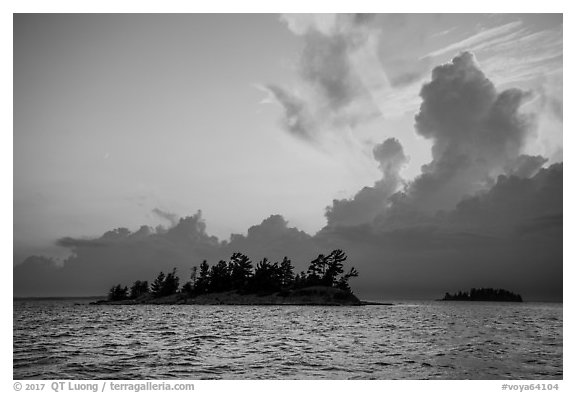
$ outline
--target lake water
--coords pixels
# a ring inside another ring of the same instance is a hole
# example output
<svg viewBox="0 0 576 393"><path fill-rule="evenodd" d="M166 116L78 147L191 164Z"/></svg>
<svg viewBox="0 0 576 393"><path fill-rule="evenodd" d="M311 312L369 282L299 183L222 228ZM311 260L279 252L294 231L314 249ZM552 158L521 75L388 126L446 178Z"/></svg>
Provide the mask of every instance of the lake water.
<svg viewBox="0 0 576 393"><path fill-rule="evenodd" d="M400 302L393 306L338 307L302 306L146 306L100 306L78 304L79 300L51 301L34 301L14 300L13 379L539 379L563 379L562 304L536 303Z"/></svg>

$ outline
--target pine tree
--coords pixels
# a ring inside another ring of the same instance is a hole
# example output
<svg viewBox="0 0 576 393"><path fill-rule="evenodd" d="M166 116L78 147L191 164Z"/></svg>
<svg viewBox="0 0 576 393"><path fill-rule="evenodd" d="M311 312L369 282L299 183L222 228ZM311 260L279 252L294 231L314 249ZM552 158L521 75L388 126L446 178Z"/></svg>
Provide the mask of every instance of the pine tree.
<svg viewBox="0 0 576 393"><path fill-rule="evenodd" d="M310 285L317 285L321 284L321 280L324 275L325 267L325 258L323 254L319 254L317 258L311 261L308 269L307 284Z"/></svg>
<svg viewBox="0 0 576 393"><path fill-rule="evenodd" d="M128 289L127 287L123 287L119 284L117 285L112 287L109 292L108 296L108 300L113 301L115 301L124 300L128 298Z"/></svg>
<svg viewBox="0 0 576 393"><path fill-rule="evenodd" d="M348 283L349 279L358 276L358 272L353 266L348 273L339 278L336 284L336 287L347 292L348 292L352 293L351 289Z"/></svg>
<svg viewBox="0 0 576 393"><path fill-rule="evenodd" d="M149 292L148 282L146 281L142 281L138 280L133 283L133 284L130 290L130 297L131 299L135 299Z"/></svg>
<svg viewBox="0 0 576 393"><path fill-rule="evenodd" d="M281 287L286 288L292 286L294 283L294 269L291 263L291 260L285 257L281 263L280 268L280 275Z"/></svg>
<svg viewBox="0 0 576 393"><path fill-rule="evenodd" d="M176 293L178 291L179 285L179 278L176 274L176 268L174 268L172 272L167 275L166 276L163 283L161 290L161 296L169 296Z"/></svg>
<svg viewBox="0 0 576 393"><path fill-rule="evenodd" d="M251 289L255 292L272 292L280 289L281 285L280 274L280 268L277 263L272 264L265 258L257 264L252 281Z"/></svg>
<svg viewBox="0 0 576 393"><path fill-rule="evenodd" d="M221 260L216 265L211 267L210 274L210 288L209 286L211 292L221 292L226 291L230 289L230 276L228 266L225 261Z"/></svg>
<svg viewBox="0 0 576 393"><path fill-rule="evenodd" d="M210 285L210 267L206 260L203 260L200 266L199 271L199 276L194 286L194 293L198 294L202 294L208 292Z"/></svg>
<svg viewBox="0 0 576 393"><path fill-rule="evenodd" d="M165 274L161 271L157 277L151 285L151 291L155 298L156 297L162 296L162 289L164 285L165 278L166 278Z"/></svg>
<svg viewBox="0 0 576 393"><path fill-rule="evenodd" d="M249 258L245 255L240 253L234 253L231 257L231 261L229 265L231 285L231 288L238 290L246 289L249 281L253 274L252 269L252 263Z"/></svg>
<svg viewBox="0 0 576 393"><path fill-rule="evenodd" d="M339 249L336 249L327 256L324 261L325 266L324 273L321 279L322 284L331 287L335 285L337 281L338 276L343 273L343 263L346 261L347 257L343 251Z"/></svg>

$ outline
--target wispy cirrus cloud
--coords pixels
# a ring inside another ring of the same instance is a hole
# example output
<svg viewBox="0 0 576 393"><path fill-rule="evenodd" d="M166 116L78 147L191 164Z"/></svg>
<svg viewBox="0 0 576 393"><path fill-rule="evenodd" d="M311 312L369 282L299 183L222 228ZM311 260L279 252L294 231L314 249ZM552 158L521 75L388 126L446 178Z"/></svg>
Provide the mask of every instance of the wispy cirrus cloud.
<svg viewBox="0 0 576 393"><path fill-rule="evenodd" d="M519 28L523 23L519 21L514 21L501 26L485 29L480 32L468 37L467 38L444 47L429 53L421 57L421 59L428 57L435 57L446 54L451 54L456 51L469 49L473 46L488 40L494 39L494 37L501 36Z"/></svg>
<svg viewBox="0 0 576 393"><path fill-rule="evenodd" d="M473 51L480 59L485 70L497 84L503 84L528 80L544 75L553 73L562 69L563 40L561 29L549 29L538 31L533 31L525 27L521 21L513 21L500 26L485 29L464 39L425 54L421 59L446 55L453 55L460 51Z"/></svg>
<svg viewBox="0 0 576 393"><path fill-rule="evenodd" d="M529 34L520 37L516 37L484 49L486 59L483 63L487 72L500 84L530 80L562 71L563 65L563 44L562 33L558 31L542 31L537 33ZM508 56L500 56L504 53L508 53Z"/></svg>

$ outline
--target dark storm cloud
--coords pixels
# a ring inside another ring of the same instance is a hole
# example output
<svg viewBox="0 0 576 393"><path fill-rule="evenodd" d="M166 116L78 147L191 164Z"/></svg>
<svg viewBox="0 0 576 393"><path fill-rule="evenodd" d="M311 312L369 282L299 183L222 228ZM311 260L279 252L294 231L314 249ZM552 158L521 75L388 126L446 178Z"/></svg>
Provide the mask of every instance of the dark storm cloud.
<svg viewBox="0 0 576 393"><path fill-rule="evenodd" d="M449 63L433 68L431 81L423 86L421 92L422 104L415 118L415 127L418 134L432 141L432 161L422 167L422 174L410 183L403 182L399 175L399 171L406 161L400 142L389 140L375 148L374 157L379 163L384 176L372 187L364 187L352 199L336 200L327 210L328 225L354 225L376 221L385 223L389 226L399 226L423 220L423 216L442 210L453 209L463 197L484 191L493 185L498 175L506 173L526 177L532 176L546 161L543 157L520 154L525 142L533 129L532 116L520 113L520 105L529 94L513 88L498 93L494 85L482 72L471 53L465 52L457 56Z"/></svg>
<svg viewBox="0 0 576 393"><path fill-rule="evenodd" d="M561 235L561 231L563 224L563 218L562 214L556 214L554 215L537 217L527 221L517 226L517 230L520 235L532 234L534 233L547 232L551 230L555 230L557 234Z"/></svg>
<svg viewBox="0 0 576 393"><path fill-rule="evenodd" d="M402 147L397 139L391 138L385 141L381 144L375 146L373 150L374 159L379 162L379 167L382 172L382 178L375 183L373 187L365 187L356 194L352 199L334 200L333 205L327 208L326 215L329 226L334 225L353 225L368 222L378 215L384 212L388 205L388 198L397 191L402 182L398 172L407 161Z"/></svg>
<svg viewBox="0 0 576 393"><path fill-rule="evenodd" d="M50 296L55 294L54 289L56 288L51 284L47 284L54 282L61 286L63 290L62 294L67 294L74 293L74 289L64 280L64 276L61 269L53 259L40 256L30 256L20 264L14 266L13 277L14 296Z"/></svg>
<svg viewBox="0 0 576 393"><path fill-rule="evenodd" d="M124 228L114 229L93 240L66 238L58 240L58 244L69 249L73 254L63 261L63 266L51 272L50 277L39 284L37 279L26 280L26 275L30 268L26 262L15 267L14 274L18 279L18 285L15 285L15 294L38 291L43 287L45 292L55 295L62 295L68 293L91 294L106 293L105 288L115 282L123 282L127 284L135 280L136 276L146 279L152 279L160 270L167 271L177 266L184 279L188 276L190 267L201 262L201 258L215 258L220 244L217 239L206 234L205 227L200 212L192 216L181 219L172 227L158 231L143 225L136 233Z"/></svg>
<svg viewBox="0 0 576 393"><path fill-rule="evenodd" d="M488 192L464 199L448 217L456 222L467 222L487 226L507 225L511 223L533 222L541 217L549 217L563 214L562 201L563 184L562 180L563 168L562 164L554 164L548 168L542 169L531 178L523 178L516 176L499 176L497 182Z"/></svg>
<svg viewBox="0 0 576 393"><path fill-rule="evenodd" d="M449 63L434 69L431 82L422 87L422 106L416 117L416 129L419 134L432 140L432 161L423 167L423 174L396 193L384 193L376 187L365 187L349 200L334 201L327 212L328 224L316 237L319 241L347 249L367 276L359 280L367 291L376 292L383 289L408 296L415 288L442 291L441 287L455 290L469 286L508 286L536 296L560 299L562 291L562 169L560 164L541 170L547 158L521 154L526 139L533 130L532 116L520 113L520 105L529 94L516 89L498 92L492 83L482 72L471 54L463 53ZM542 277L542 286L536 282ZM395 184L402 185L401 178Z"/></svg>
<svg viewBox="0 0 576 393"><path fill-rule="evenodd" d="M521 293L528 299L560 300L562 296L562 165L556 164L540 171L533 177L500 176L490 190L460 202L454 210L433 215L415 214L398 218L395 222L375 220L369 223L327 226L314 237L288 225L282 216L274 215L251 227L245 235L232 235L230 242L222 242L206 233L204 222L199 214L181 219L177 225L163 233L156 233L149 228L127 233L123 230L110 231L94 241L98 243L107 238L105 247L95 247L86 241L67 243L74 253L60 268L51 260L40 257L32 257L14 268L14 295L55 295L104 294L111 285L118 283L128 284L137 279L153 279L160 270L167 271L176 266L183 280L187 279L191 267L206 259L213 263L220 259L226 259L235 251L241 251L251 256L254 262L265 256L277 261L284 255L291 256L299 271L318 253L337 248L345 249L351 262L361 273L352 285L360 296L434 298L446 292L477 286L504 287Z"/></svg>
<svg viewBox="0 0 576 393"><path fill-rule="evenodd" d="M54 295L81 294L85 295L104 294L110 286L116 283L128 284L138 279L152 280L161 270L165 272L176 267L182 280L188 279L192 267L198 265L205 259L214 264L220 259L228 259L233 252L240 251L252 257L255 263L264 257L279 261L285 255L292 257L296 268L303 269L306 263L319 253L319 249L310 235L289 226L282 216L276 215L267 218L260 224L251 227L246 235L232 235L230 242L222 241L206 232L206 225L199 212L192 216L181 218L174 226L159 232L148 226L142 226L136 233L124 228L112 230L93 240L66 238L58 240L58 244L70 250L74 254L62 262L63 266L59 267L50 259L39 257L30 257L14 268L14 295Z"/></svg>
<svg viewBox="0 0 576 393"><path fill-rule="evenodd" d="M82 247L100 247L105 245L105 243L97 240L91 239L77 239L69 237L64 237L56 241L56 245L66 248L72 249Z"/></svg>
<svg viewBox="0 0 576 393"><path fill-rule="evenodd" d="M549 160L541 156L534 156L522 154L513 162L506 168L506 174L511 174L523 178L531 177Z"/></svg>
<svg viewBox="0 0 576 393"><path fill-rule="evenodd" d="M531 178L521 178L514 176L500 176L492 189L473 197L466 198L452 211L429 215L407 210L406 214L362 224L328 226L316 235L316 239L327 247L338 245L346 250L362 274L356 285L368 293L385 293L399 297L415 297L414 293L440 296L446 290L451 291L478 286L492 286L513 289L525 294L528 299L558 300L562 298L562 164L557 164L541 170Z"/></svg>
<svg viewBox="0 0 576 393"><path fill-rule="evenodd" d="M494 177L502 173L519 156L527 138L533 130L533 116L520 113L520 107L529 93L516 89L509 89L499 93L495 87L479 68L472 54L467 51L455 57L450 63L434 68L431 82L424 85L421 91L422 103L416 118L415 128L418 134L432 141L432 161L421 169L423 174L412 183L407 192L415 205L428 211L451 208L464 196L472 194L486 188Z"/></svg>
<svg viewBox="0 0 576 393"><path fill-rule="evenodd" d="M302 231L294 227L289 227L287 221L280 215L272 215L260 223L249 228L246 235L234 234L231 237L230 242L225 248L229 254L235 250L242 250L253 258L258 259L265 257L271 258L273 260L278 260L285 256L291 257L295 263L296 267L303 269L308 261L322 251L314 241L313 237Z"/></svg>

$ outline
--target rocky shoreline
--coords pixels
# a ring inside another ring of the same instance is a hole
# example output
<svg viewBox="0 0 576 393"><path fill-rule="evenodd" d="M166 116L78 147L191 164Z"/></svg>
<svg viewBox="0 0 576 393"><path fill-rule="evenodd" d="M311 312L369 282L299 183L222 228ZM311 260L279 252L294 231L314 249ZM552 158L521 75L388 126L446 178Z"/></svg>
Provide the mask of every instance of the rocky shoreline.
<svg viewBox="0 0 576 393"><path fill-rule="evenodd" d="M351 293L335 288L317 286L278 292L267 294L241 293L237 291L230 291L204 294L192 297L180 293L162 297L154 297L149 294L140 297L136 299L116 300L117 301L103 300L91 303L98 305L137 305L141 304L158 305L272 305L298 305L321 306L352 306L375 305L392 305L389 303L382 303L363 301L359 300L356 296Z"/></svg>

